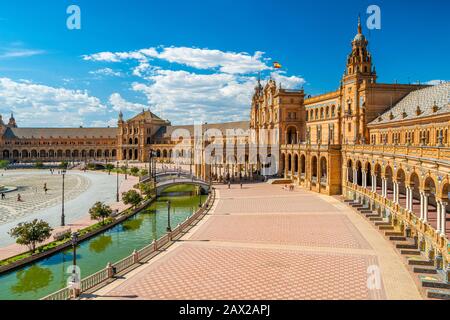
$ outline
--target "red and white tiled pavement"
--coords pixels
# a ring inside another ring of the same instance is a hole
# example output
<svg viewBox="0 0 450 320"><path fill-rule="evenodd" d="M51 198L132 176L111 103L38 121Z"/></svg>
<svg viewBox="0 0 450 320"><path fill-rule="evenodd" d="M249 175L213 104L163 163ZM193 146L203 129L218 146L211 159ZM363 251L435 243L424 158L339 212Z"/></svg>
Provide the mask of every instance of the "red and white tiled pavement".
<svg viewBox="0 0 450 320"><path fill-rule="evenodd" d="M98 299L313 299L421 299L421 295L401 258L387 241L362 217L334 198L299 189L292 192L286 191L280 185L254 184L241 187L233 185L230 191L227 186L217 186L217 200L211 213L179 241L154 259L96 292L93 296ZM367 270L380 270L379 286L368 288L368 279L378 275Z"/></svg>

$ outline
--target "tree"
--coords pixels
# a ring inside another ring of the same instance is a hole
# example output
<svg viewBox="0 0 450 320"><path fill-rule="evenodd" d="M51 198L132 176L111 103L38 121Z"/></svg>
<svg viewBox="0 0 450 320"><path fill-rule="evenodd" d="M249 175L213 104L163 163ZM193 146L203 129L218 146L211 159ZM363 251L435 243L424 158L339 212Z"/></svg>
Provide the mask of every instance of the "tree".
<svg viewBox="0 0 450 320"><path fill-rule="evenodd" d="M50 237L53 230L48 223L42 220L35 219L31 222L20 223L14 228L9 231L10 236L16 239L16 243L21 245L25 245L29 248L32 253L34 253L36 249L36 245L43 242Z"/></svg>
<svg viewBox="0 0 450 320"><path fill-rule="evenodd" d="M41 169L42 167L43 169L43 163L41 161L37 161L36 163L35 161L35 168Z"/></svg>
<svg viewBox="0 0 450 320"><path fill-rule="evenodd" d="M63 169L67 169L68 166L68 162L64 161L63 161L59 164L59 168Z"/></svg>
<svg viewBox="0 0 450 320"><path fill-rule="evenodd" d="M140 169L136 167L132 167L130 170L131 174L135 176L138 174L139 170Z"/></svg>
<svg viewBox="0 0 450 320"><path fill-rule="evenodd" d="M114 168L114 165L109 163L107 164L106 165L106 171L107 169L109 176L111 172Z"/></svg>
<svg viewBox="0 0 450 320"><path fill-rule="evenodd" d="M146 196L148 198L153 197L151 196L156 195L156 191L154 186L154 182L152 181L150 182L144 183L140 183L138 187L142 194Z"/></svg>
<svg viewBox="0 0 450 320"><path fill-rule="evenodd" d="M9 165L9 161L7 160L0 160L0 169L8 168L6 167Z"/></svg>
<svg viewBox="0 0 450 320"><path fill-rule="evenodd" d="M97 220L101 220L101 223L104 224L104 220L109 217L110 217L112 213L112 209L108 206L101 202L96 202L93 207L90 208L89 212L91 219Z"/></svg>
<svg viewBox="0 0 450 320"><path fill-rule="evenodd" d="M130 204L134 207L135 207L143 200L141 195L135 190L130 190L128 191L123 193L122 196L122 201L126 204Z"/></svg>
<svg viewBox="0 0 450 320"><path fill-rule="evenodd" d="M146 169L141 169L140 171L140 175L143 176L149 175L148 174L148 170Z"/></svg>

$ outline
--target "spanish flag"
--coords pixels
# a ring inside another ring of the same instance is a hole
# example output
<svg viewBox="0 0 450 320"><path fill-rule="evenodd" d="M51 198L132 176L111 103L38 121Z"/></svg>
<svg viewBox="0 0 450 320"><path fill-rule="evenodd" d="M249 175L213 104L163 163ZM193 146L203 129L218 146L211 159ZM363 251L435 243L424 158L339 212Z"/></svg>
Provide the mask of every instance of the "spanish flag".
<svg viewBox="0 0 450 320"><path fill-rule="evenodd" d="M274 63L273 61L273 67L277 69L278 69L282 68L281 64L275 61Z"/></svg>

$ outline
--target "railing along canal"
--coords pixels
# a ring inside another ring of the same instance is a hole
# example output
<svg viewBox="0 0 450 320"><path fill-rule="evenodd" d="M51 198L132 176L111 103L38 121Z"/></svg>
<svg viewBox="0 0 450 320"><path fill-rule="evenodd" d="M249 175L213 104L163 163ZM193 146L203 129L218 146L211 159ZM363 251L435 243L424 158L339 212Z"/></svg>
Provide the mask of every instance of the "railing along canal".
<svg viewBox="0 0 450 320"><path fill-rule="evenodd" d="M80 289L80 293L85 292L101 284L111 278L116 274L125 270L157 251L164 246L169 243L191 225L196 220L206 212L210 210L215 199L215 191L212 187L209 197L202 207L171 231L162 236L148 245L117 262L113 264L109 263L105 268L81 280ZM68 286L41 299L42 300L68 300L74 297L74 293Z"/></svg>

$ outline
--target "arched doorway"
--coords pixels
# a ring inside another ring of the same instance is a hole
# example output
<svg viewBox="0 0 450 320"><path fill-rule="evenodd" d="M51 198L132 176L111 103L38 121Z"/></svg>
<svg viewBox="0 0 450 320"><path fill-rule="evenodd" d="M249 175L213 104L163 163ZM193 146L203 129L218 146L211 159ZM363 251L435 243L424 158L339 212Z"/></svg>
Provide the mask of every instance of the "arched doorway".
<svg viewBox="0 0 450 320"><path fill-rule="evenodd" d="M298 154L295 154L294 157L294 175L296 176L298 175L299 159Z"/></svg>
<svg viewBox="0 0 450 320"><path fill-rule="evenodd" d="M391 167L390 166L386 166L385 171L385 177L386 189L386 193L385 197L388 199L393 200L393 172Z"/></svg>
<svg viewBox="0 0 450 320"><path fill-rule="evenodd" d="M366 188L371 187L372 187L372 167L369 161L368 163L367 161L366 166Z"/></svg>
<svg viewBox="0 0 450 320"><path fill-rule="evenodd" d="M320 180L321 184L326 185L327 185L327 159L324 157L322 157L320 161Z"/></svg>
<svg viewBox="0 0 450 320"><path fill-rule="evenodd" d="M303 180L305 178L306 168L306 163L305 163L306 158L304 154L303 153L300 157L300 176Z"/></svg>
<svg viewBox="0 0 450 320"><path fill-rule="evenodd" d="M358 186L362 186L362 165L361 161L357 161L356 164L356 177L353 178L356 178L356 183Z"/></svg>
<svg viewBox="0 0 450 320"><path fill-rule="evenodd" d="M296 127L290 126L292 127L288 127L286 134L287 144L296 144L297 142L297 131Z"/></svg>
<svg viewBox="0 0 450 320"><path fill-rule="evenodd" d="M351 159L350 158L347 162L347 181L352 183L354 182L353 179L353 164Z"/></svg>
<svg viewBox="0 0 450 320"><path fill-rule="evenodd" d="M397 170L396 179L398 188L397 193L398 191L398 201L399 205L405 208L406 208L406 186L405 182L406 180L406 176L404 170L400 168L400 169Z"/></svg>
<svg viewBox="0 0 450 320"><path fill-rule="evenodd" d="M420 181L418 176L417 173L413 172L410 177L410 185L412 192L412 206L411 211L417 216L415 217L420 217Z"/></svg>
<svg viewBox="0 0 450 320"><path fill-rule="evenodd" d="M313 156L311 160L311 180L313 184L317 183L317 170L318 166L317 161L317 157L315 156Z"/></svg>
<svg viewBox="0 0 450 320"><path fill-rule="evenodd" d="M426 201L425 205L424 216L423 218L435 229L437 229L437 216L436 189L436 185L432 177L427 177L424 184L425 197L426 197L425 201Z"/></svg>

